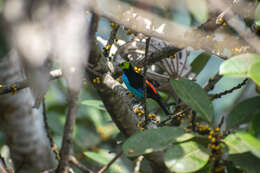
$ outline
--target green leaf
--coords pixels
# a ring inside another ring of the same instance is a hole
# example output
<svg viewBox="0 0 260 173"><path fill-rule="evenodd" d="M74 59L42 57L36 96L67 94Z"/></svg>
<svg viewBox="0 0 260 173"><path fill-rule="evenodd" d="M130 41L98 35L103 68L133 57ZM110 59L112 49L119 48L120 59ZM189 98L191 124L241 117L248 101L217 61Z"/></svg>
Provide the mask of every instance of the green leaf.
<svg viewBox="0 0 260 173"><path fill-rule="evenodd" d="M214 111L213 106L207 94L199 85L194 82L193 81L181 78L178 80L173 80L172 79L171 84L176 93L181 99L184 103L191 107L192 109L198 113L199 113L199 116L204 120L211 123L213 122L214 115Z"/></svg>
<svg viewBox="0 0 260 173"><path fill-rule="evenodd" d="M252 78L257 85L260 85L260 62L258 62L254 64L250 67L248 74L249 77Z"/></svg>
<svg viewBox="0 0 260 173"><path fill-rule="evenodd" d="M195 18L200 22L206 22L206 21L208 17L208 9L206 0L187 0L187 4L190 11Z"/></svg>
<svg viewBox="0 0 260 173"><path fill-rule="evenodd" d="M230 76L241 77L247 77L249 69L250 68L252 64L259 62L260 62L260 55L254 54L243 54L241 55L235 56L225 61L220 65L220 69L219 71L220 75Z"/></svg>
<svg viewBox="0 0 260 173"><path fill-rule="evenodd" d="M260 114L258 115L256 115L250 122L249 129L249 133L253 135L254 136L259 138L260 136Z"/></svg>
<svg viewBox="0 0 260 173"><path fill-rule="evenodd" d="M194 135L189 133L185 133L183 128L179 127L178 128L174 127L161 127L163 128L145 130L144 132L138 133L132 136L126 140L122 147L125 155L130 156L136 156L144 154L146 154L165 149L168 145L174 142L180 142L185 141L190 139L195 136Z"/></svg>
<svg viewBox="0 0 260 173"><path fill-rule="evenodd" d="M209 155L206 151L206 149L199 144L193 141L182 143L175 145L174 145L167 150L165 156L164 160L166 165L169 169L170 171L175 172L181 173L192 172L196 171L204 167L207 163L209 159Z"/></svg>
<svg viewBox="0 0 260 173"><path fill-rule="evenodd" d="M229 150L228 153L231 154L239 154L251 151L250 152L259 158L260 158L260 141L248 133L240 131L237 132L229 135L224 139L224 141L227 145Z"/></svg>
<svg viewBox="0 0 260 173"><path fill-rule="evenodd" d="M226 121L226 125L227 129L229 129L238 126L243 123L249 122L254 116L259 115L260 115L260 96L256 96L256 97L251 98L244 101L236 105L229 115L228 116Z"/></svg>
<svg viewBox="0 0 260 173"><path fill-rule="evenodd" d="M211 56L208 54L204 52L202 53L198 56L196 58L193 62L192 60L191 66L192 68L192 72L197 73L195 74L199 74L203 69L207 63Z"/></svg>
<svg viewBox="0 0 260 173"><path fill-rule="evenodd" d="M260 25L260 5L258 4L257 8L255 10L255 23L258 25Z"/></svg>
<svg viewBox="0 0 260 173"><path fill-rule="evenodd" d="M102 101L100 100L85 100L80 103L87 106L90 106L100 110L106 111L106 110Z"/></svg>
<svg viewBox="0 0 260 173"><path fill-rule="evenodd" d="M258 173L260 169L260 159L251 154L252 153L247 152L246 153L238 154L233 154L228 156L228 160L231 160L235 165L240 167L242 169L248 173Z"/></svg>

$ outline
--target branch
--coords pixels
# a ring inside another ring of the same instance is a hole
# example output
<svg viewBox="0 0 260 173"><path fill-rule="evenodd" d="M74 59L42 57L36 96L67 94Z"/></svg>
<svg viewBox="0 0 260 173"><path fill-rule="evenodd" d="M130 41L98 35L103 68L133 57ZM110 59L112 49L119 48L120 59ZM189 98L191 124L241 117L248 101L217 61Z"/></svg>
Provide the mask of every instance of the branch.
<svg viewBox="0 0 260 173"><path fill-rule="evenodd" d="M49 139L51 148L52 148L52 150L54 153L57 160L60 160L60 158L57 148L56 144L54 142L52 137L50 133L50 129L48 124L47 115L46 107L45 98L43 98L42 105L43 113L43 117L44 125L48 139Z"/></svg>
<svg viewBox="0 0 260 173"><path fill-rule="evenodd" d="M75 165L77 167L84 173L94 173L94 171L93 171L80 163L75 157L71 155L70 158L70 160L69 160L71 164Z"/></svg>
<svg viewBox="0 0 260 173"><path fill-rule="evenodd" d="M147 87L146 82L147 78L146 74L147 70L147 59L148 53L150 42L150 38L149 36L146 40L145 54L144 61L144 77L143 81L144 91L144 106L145 120L144 125L145 127L148 122L149 121L147 111L146 98L147 100Z"/></svg>
<svg viewBox="0 0 260 173"><path fill-rule="evenodd" d="M72 142L73 131L75 123L76 116L77 110L77 105L78 101L79 91L74 91L70 89L68 91L68 103L69 103L68 107L68 111L65 125L64 130L64 134L62 142L62 145L60 153L61 159L58 167L56 172L59 173L63 173L68 172L69 168L69 160L70 156L72 153Z"/></svg>
<svg viewBox="0 0 260 173"><path fill-rule="evenodd" d="M203 88L208 92L209 91L213 90L215 85L223 76L222 76L217 73L214 77L209 79L209 81L205 84Z"/></svg>
<svg viewBox="0 0 260 173"><path fill-rule="evenodd" d="M5 85L1 84L0 91L0 95L5 94L12 92L14 95L15 93L15 92L25 88L29 87L29 83L25 78L24 80L18 81ZM58 70L54 70L50 72L49 80L53 80L58 78L62 76L62 73L60 69L56 69Z"/></svg>
<svg viewBox="0 0 260 173"><path fill-rule="evenodd" d="M211 97L211 101L212 100L219 98L220 98L225 95L229 94L238 89L239 89L244 85L245 85L248 80L249 79L245 79L243 82L232 88L223 92L216 94L215 94Z"/></svg>
<svg viewBox="0 0 260 173"><path fill-rule="evenodd" d="M45 132L46 132L43 125L43 117L41 112L37 109L32 108L34 101L34 97L33 97L30 89L25 89L16 92L13 96L6 94L0 96L0 110L1 114L0 119L1 125L1 129L5 133L6 141L10 149L11 157L14 163L15 169L19 169L21 173L22 172L31 173L44 171L44 170L56 167L57 162L51 149L49 141ZM15 52L11 51L8 57L3 60L0 64L0 81L7 83L23 79L24 75L22 74L20 65L18 64L19 60Z"/></svg>
<svg viewBox="0 0 260 173"><path fill-rule="evenodd" d="M136 161L136 164L134 169L134 173L140 173L141 162L143 161L144 157L143 155L142 155L138 157Z"/></svg>
<svg viewBox="0 0 260 173"><path fill-rule="evenodd" d="M97 172L99 173L103 173L108 169L109 169L110 166L123 154L123 151L120 151L110 162L99 171Z"/></svg>
<svg viewBox="0 0 260 173"><path fill-rule="evenodd" d="M95 87L99 95L111 117L113 121L122 133L124 136L128 137L140 131L137 127L138 118L133 110L134 105L131 98L127 95L128 91L117 81L111 76L107 67L106 60L99 48L92 44L91 43L92 48L91 48L89 61L95 70L96 66L100 72L101 70L104 75L100 76L102 80L100 84L93 84ZM154 172L164 172L168 170L164 164L162 153L152 153L151 155L147 155L146 158L150 161L153 168ZM87 74L91 82L96 77L96 73L93 73L93 70L87 70ZM153 128L157 127L154 123L150 123L146 126L149 128ZM117 104L120 103L120 106Z"/></svg>
<svg viewBox="0 0 260 173"><path fill-rule="evenodd" d="M111 6L111 8L99 9L98 6L93 7L95 12L106 17L111 20L115 21L119 24L131 29L132 30L143 33L148 36L155 37L173 43L176 47L181 48L190 46L194 48L200 48L211 54L223 57L231 56L231 54L226 55L225 50L227 49L231 50L238 47L243 47L248 48L243 51L246 52L255 52L255 50L251 47L237 39L236 36L225 33L222 33L224 40L215 40L212 38L208 38L208 33L203 32L189 28L183 26L172 21L167 20L160 17L156 15L137 8L132 6L131 7L127 4L118 0L110 0L108 5L105 0L101 0L97 2L103 4L103 5ZM146 27L146 20L152 21L151 27ZM118 9L114 8L114 6L119 6L122 8ZM163 28L162 30L156 29L158 26ZM122 12L125 17L118 18L118 16L122 16Z"/></svg>

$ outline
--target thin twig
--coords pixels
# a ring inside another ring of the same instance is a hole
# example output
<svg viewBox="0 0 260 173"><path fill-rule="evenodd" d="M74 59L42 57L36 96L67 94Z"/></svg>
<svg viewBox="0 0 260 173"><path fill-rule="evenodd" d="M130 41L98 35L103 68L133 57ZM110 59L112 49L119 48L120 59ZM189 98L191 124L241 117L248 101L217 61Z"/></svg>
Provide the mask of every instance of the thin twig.
<svg viewBox="0 0 260 173"><path fill-rule="evenodd" d="M144 125L145 123L145 127L147 123L149 119L148 120L147 108L146 104L147 92L147 87L146 82L147 78L146 74L147 70L147 59L149 48L150 41L150 37L149 36L146 40L145 55L144 71L144 79L143 83L144 89L144 107L145 117L145 121Z"/></svg>
<svg viewBox="0 0 260 173"><path fill-rule="evenodd" d="M50 133L50 129L48 124L47 115L46 106L45 99L44 97L42 101L43 109L43 115L44 125L48 139L49 139L51 148L54 153L57 160L60 160L60 158L57 148L56 144L55 144L53 139Z"/></svg>
<svg viewBox="0 0 260 173"><path fill-rule="evenodd" d="M158 126L162 126L163 125L168 121L176 117L189 110L189 108L185 108L184 110L175 114L168 117L164 120L161 122L160 122Z"/></svg>
<svg viewBox="0 0 260 173"><path fill-rule="evenodd" d="M144 157L143 155L142 155L138 157L136 161L136 164L134 169L134 173L140 173L141 162L143 161Z"/></svg>
<svg viewBox="0 0 260 173"><path fill-rule="evenodd" d="M211 97L211 100L218 99L216 98L221 98L223 96L231 93L235 90L239 89L244 85L245 85L248 80L249 79L245 79L243 82L232 88L223 92L216 94Z"/></svg>
<svg viewBox="0 0 260 173"><path fill-rule="evenodd" d="M108 57L109 56L112 45L113 44L117 34L119 27L119 25L117 24L113 24L115 25L112 30L110 34L110 36L105 48L104 56Z"/></svg>
<svg viewBox="0 0 260 173"><path fill-rule="evenodd" d="M1 84L0 91L0 95L10 93L10 92L14 93L19 90L23 89L27 87L29 87L29 82L25 79L23 80L14 82L14 83L9 84L5 85ZM58 70L54 70L50 72L50 75L49 80L53 80L58 78L62 76L62 74L60 70L61 69L56 69Z"/></svg>
<svg viewBox="0 0 260 173"><path fill-rule="evenodd" d="M84 173L94 173L94 171L93 171L80 163L75 157L71 155L70 158L70 163L74 165L78 168Z"/></svg>
<svg viewBox="0 0 260 173"><path fill-rule="evenodd" d="M0 156L0 172L3 173L9 173L9 172L6 166L4 159Z"/></svg>
<svg viewBox="0 0 260 173"><path fill-rule="evenodd" d="M123 154L123 151L120 151L110 162L101 169L98 173L103 173L108 169L109 169L110 166Z"/></svg>
<svg viewBox="0 0 260 173"><path fill-rule="evenodd" d="M65 125L64 130L64 134L62 142L62 145L60 153L61 159L60 161L56 172L59 173L67 173L69 169L69 160L70 156L72 153L72 141L73 131L75 123L76 115L77 111L77 107L79 92L69 88L68 93L69 99L68 103L69 103L67 116Z"/></svg>
<svg viewBox="0 0 260 173"><path fill-rule="evenodd" d="M205 84L203 88L208 92L209 91L213 90L215 85L223 76L222 76L217 73L214 77L209 79L209 81Z"/></svg>

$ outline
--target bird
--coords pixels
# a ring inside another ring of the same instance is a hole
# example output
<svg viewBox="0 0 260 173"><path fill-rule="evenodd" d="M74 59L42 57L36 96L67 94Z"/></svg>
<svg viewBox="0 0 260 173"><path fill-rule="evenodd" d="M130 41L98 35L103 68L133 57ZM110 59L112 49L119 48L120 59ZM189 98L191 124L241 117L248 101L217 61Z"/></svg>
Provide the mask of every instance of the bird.
<svg viewBox="0 0 260 173"><path fill-rule="evenodd" d="M144 98L144 77L140 74L134 71L134 69L130 62L126 61L121 63L120 62L119 67L123 70L122 79L128 89L132 94L138 98ZM147 90L147 98L150 98L156 101L162 109L166 115L169 115L169 112L162 102L162 100L157 89L155 88L154 84L155 83L150 80L149 79L145 81Z"/></svg>

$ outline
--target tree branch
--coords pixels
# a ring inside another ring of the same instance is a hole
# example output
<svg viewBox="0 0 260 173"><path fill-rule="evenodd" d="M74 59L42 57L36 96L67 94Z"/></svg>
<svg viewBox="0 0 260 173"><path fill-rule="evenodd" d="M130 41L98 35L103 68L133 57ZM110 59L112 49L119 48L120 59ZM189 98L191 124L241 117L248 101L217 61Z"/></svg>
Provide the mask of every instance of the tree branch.
<svg viewBox="0 0 260 173"><path fill-rule="evenodd" d="M103 173L108 169L109 169L110 166L123 154L123 151L120 151L109 163L100 170L99 169L98 173Z"/></svg>

